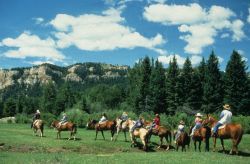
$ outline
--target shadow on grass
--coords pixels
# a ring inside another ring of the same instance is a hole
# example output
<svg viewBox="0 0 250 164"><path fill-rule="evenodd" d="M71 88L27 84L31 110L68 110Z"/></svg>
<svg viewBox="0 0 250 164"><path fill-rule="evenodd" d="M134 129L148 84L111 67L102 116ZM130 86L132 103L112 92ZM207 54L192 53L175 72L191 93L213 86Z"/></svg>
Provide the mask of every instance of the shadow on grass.
<svg viewBox="0 0 250 164"><path fill-rule="evenodd" d="M75 138L75 141L79 141L83 139L80 138ZM68 138L60 138L62 139L57 139L60 140L68 140ZM73 140L74 142L74 138L71 138L70 141L72 141Z"/></svg>
<svg viewBox="0 0 250 164"><path fill-rule="evenodd" d="M250 157L250 152L246 152L240 151L239 152L238 156L246 157ZM231 155L229 150L225 150L225 152L222 150L217 151L220 153L222 153L227 155ZM233 155L236 155L234 151Z"/></svg>

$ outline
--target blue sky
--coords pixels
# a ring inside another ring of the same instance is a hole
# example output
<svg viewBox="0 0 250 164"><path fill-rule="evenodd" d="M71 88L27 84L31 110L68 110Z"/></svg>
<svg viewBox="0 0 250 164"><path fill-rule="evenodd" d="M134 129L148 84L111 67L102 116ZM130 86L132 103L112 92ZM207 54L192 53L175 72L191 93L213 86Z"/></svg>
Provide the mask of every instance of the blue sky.
<svg viewBox="0 0 250 164"><path fill-rule="evenodd" d="M246 0L153 0L125 0L121 1L107 0L42 0L38 1L30 0L21 1L17 0L0 0L0 68L26 67L47 62L62 66L65 66L80 62L102 62L113 64L133 66L135 62L147 55L160 61L166 66L175 54L179 65L182 66L186 57L190 58L193 65L197 65L203 57L207 58L213 49L218 56L221 70L225 69L226 64L233 50L238 50L249 67L250 53L250 1Z"/></svg>

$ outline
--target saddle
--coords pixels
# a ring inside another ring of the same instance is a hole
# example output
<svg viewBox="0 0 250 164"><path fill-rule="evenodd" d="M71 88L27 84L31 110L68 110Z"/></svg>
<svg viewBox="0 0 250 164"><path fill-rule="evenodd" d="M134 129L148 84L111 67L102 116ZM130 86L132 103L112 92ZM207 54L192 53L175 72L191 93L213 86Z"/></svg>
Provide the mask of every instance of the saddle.
<svg viewBox="0 0 250 164"><path fill-rule="evenodd" d="M69 121L62 123L61 126L66 125L68 122Z"/></svg>

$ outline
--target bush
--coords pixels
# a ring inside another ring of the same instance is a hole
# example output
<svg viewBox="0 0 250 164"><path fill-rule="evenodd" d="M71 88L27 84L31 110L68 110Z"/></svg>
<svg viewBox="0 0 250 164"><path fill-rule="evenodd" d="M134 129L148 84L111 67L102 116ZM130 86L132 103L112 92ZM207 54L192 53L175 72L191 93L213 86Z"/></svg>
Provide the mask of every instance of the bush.
<svg viewBox="0 0 250 164"><path fill-rule="evenodd" d="M233 117L233 121L234 123L238 123L241 124L244 130L245 135L246 134L250 134L250 116L246 116L238 115L240 116L235 116Z"/></svg>
<svg viewBox="0 0 250 164"><path fill-rule="evenodd" d="M68 118L68 120L72 122L77 124L77 126L82 127L84 127L88 119L88 114L85 112L77 108L72 108L74 109L71 109L67 111L66 111ZM62 115L61 113L61 117L62 119Z"/></svg>
<svg viewBox="0 0 250 164"><path fill-rule="evenodd" d="M27 114L21 113L22 114L18 113L20 114L16 114L15 119L16 117L16 123L21 123L25 124L30 123L32 122L31 117L30 118Z"/></svg>
<svg viewBox="0 0 250 164"><path fill-rule="evenodd" d="M52 122L52 121L56 120L56 116L50 113L41 113L41 118L48 127L50 127L50 126Z"/></svg>

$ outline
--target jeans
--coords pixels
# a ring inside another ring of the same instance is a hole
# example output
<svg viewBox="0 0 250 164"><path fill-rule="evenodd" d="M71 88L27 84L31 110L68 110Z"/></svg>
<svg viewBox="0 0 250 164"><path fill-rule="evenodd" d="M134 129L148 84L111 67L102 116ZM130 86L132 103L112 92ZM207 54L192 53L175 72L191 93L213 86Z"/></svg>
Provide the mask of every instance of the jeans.
<svg viewBox="0 0 250 164"><path fill-rule="evenodd" d="M223 125L224 124L222 124L218 122L217 122L215 126L213 128L213 133L217 133L219 127Z"/></svg>

